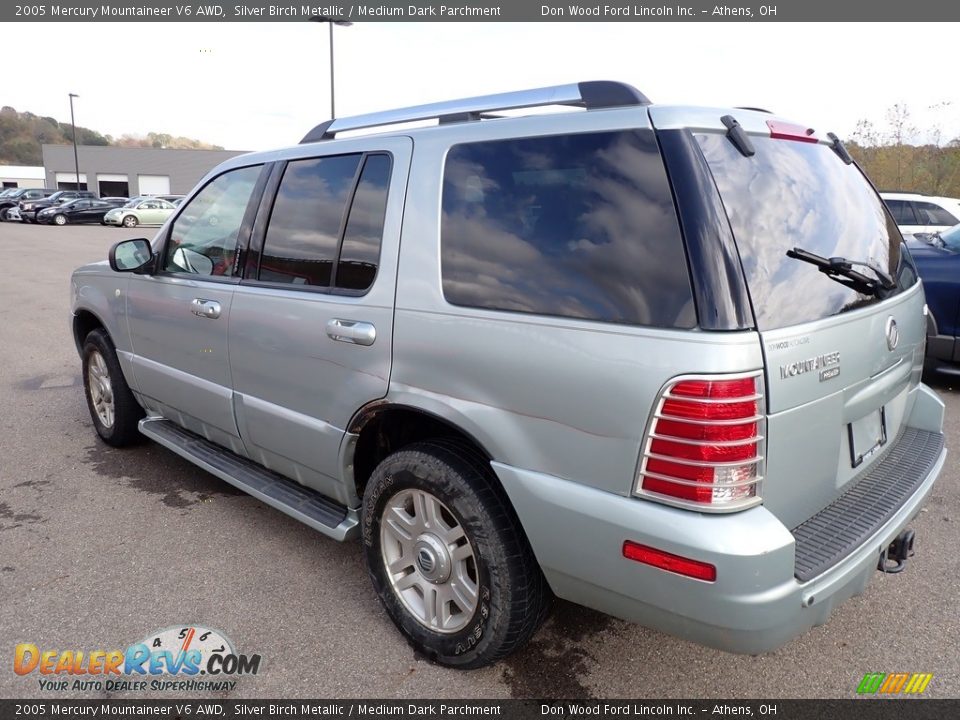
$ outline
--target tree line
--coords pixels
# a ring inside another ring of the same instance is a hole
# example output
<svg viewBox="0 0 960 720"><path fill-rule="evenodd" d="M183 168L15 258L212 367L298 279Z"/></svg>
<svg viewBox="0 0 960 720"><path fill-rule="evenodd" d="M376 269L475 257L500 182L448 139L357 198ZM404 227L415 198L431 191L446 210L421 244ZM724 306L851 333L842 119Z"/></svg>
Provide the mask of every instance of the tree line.
<svg viewBox="0 0 960 720"><path fill-rule="evenodd" d="M922 131L915 125L907 104L895 104L887 110L883 123L878 124L868 120L860 120L851 138L844 144L879 190L915 192L948 197L960 197L960 137L948 138L940 125ZM942 114L949 103L941 103L931 109ZM926 142L916 143L917 137L924 137Z"/></svg>
<svg viewBox="0 0 960 720"><path fill-rule="evenodd" d="M19 112L7 105L0 109L0 165L15 165L38 166L43 165L41 144L73 144L72 124L60 122L54 118L38 116L29 112ZM222 150L222 147L197 140L163 133L150 132L143 136L128 134L115 138L81 126L76 126L78 145L187 149L203 149Z"/></svg>

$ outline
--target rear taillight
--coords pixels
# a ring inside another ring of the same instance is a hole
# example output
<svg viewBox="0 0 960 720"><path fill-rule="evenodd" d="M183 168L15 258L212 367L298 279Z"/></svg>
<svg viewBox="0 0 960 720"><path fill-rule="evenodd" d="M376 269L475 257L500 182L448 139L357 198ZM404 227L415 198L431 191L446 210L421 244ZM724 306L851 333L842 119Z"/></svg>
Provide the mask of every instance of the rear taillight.
<svg viewBox="0 0 960 720"><path fill-rule="evenodd" d="M680 378L667 385L660 397L645 440L637 483L637 494L684 506L716 511L741 509L759 502L758 485L762 477L763 459L763 389L760 373L747 376Z"/></svg>

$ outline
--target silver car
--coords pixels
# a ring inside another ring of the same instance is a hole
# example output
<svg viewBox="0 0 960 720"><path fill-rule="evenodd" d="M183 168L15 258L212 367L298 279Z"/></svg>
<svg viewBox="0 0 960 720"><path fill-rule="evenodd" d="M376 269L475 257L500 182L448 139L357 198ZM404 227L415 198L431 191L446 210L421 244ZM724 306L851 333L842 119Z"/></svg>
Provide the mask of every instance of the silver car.
<svg viewBox="0 0 960 720"><path fill-rule="evenodd" d="M755 653L771 650L827 619L833 607L864 589L875 571L899 572L913 552L911 523L945 462L942 403L921 381L925 336L924 292L895 223L838 139L759 110L654 106L632 86L591 82L442 103L322 123L293 148L235 157L209 173L153 238L120 241L103 261L73 273L73 329L94 429L106 443L123 447L145 436L336 540L361 539L374 588L401 633L424 655L451 667L474 668L507 656L537 632L553 595L728 651ZM539 114L533 109L552 104L588 110ZM389 128L431 118L436 126ZM532 115L496 117L518 107Z"/></svg>

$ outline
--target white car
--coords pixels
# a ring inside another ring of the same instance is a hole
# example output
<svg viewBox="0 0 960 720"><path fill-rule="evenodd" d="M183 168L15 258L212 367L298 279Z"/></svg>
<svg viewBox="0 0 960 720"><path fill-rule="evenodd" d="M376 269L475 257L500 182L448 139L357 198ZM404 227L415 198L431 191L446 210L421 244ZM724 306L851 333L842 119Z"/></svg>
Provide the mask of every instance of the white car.
<svg viewBox="0 0 960 720"><path fill-rule="evenodd" d="M6 221L14 221L18 222L22 221L22 217L20 215L18 206L15 205L7 210L6 217Z"/></svg>
<svg viewBox="0 0 960 720"><path fill-rule="evenodd" d="M895 193L881 192L880 194L903 234L940 232L960 223L960 199L925 195L918 193Z"/></svg>

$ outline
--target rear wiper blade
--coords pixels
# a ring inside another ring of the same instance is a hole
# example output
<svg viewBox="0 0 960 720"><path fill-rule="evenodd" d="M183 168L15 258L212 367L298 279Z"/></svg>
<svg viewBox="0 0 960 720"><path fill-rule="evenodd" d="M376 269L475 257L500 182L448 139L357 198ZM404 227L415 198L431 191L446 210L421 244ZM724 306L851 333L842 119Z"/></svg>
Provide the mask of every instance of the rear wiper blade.
<svg viewBox="0 0 960 720"><path fill-rule="evenodd" d="M791 258L800 260L814 265L823 273L833 280L864 294L869 294L880 297L887 292L896 288L896 282L889 274L865 262L851 260L841 257L826 258L800 248L796 247L787 251L786 255ZM870 269L877 277L872 278L853 269L855 265Z"/></svg>

